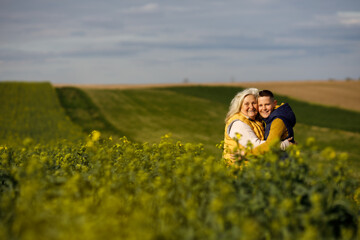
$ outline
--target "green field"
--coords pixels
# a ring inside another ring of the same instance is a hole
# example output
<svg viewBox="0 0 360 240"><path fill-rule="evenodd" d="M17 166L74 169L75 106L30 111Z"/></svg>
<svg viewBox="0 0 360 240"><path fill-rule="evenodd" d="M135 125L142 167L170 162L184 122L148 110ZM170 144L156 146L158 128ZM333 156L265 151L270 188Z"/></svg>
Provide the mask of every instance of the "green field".
<svg viewBox="0 0 360 240"><path fill-rule="evenodd" d="M0 142L2 144L21 144L31 141L43 143L54 142L60 139L67 139L72 141L80 139L84 136L80 127L73 124L59 103L58 97L54 89L50 83L33 83L11 82L0 82L0 89Z"/></svg>
<svg viewBox="0 0 360 240"><path fill-rule="evenodd" d="M0 107L2 113L0 121L0 129L1 143L23 143L25 139L37 142L47 142L62 139L77 140L87 135L93 130L98 130L105 136L117 138L124 136L133 141L141 143L145 142L156 143L164 135L169 134L176 140L193 143L202 143L208 153L217 157L221 157L221 151L215 146L223 140L224 117L227 111L229 103L233 97L242 88L232 87L207 87L203 86L126 90L85 89L73 88L54 88L48 83L37 83L3 82L0 86L1 99L3 103ZM327 107L303 102L282 96L277 96L279 102L289 102L296 114L298 120L295 129L296 141L301 145L310 137L314 137L318 146L322 148L330 146L338 151L349 152L351 163L360 168L360 113L332 107Z"/></svg>
<svg viewBox="0 0 360 240"><path fill-rule="evenodd" d="M65 88L54 88L48 83L7 83L0 83L1 100L0 149L0 239L190 239L252 239L256 240L271 239L360 239L360 147L359 112L355 112L311 104L279 96L280 101L289 102L297 116L295 135L298 145L292 147L285 152L275 149L263 155L244 158L250 164L228 167L221 158L222 150L216 146L223 140L224 120L230 100L242 88L228 87L182 87L124 90Z"/></svg>
<svg viewBox="0 0 360 240"><path fill-rule="evenodd" d="M100 109L104 115L115 127L119 129L131 139L138 142L157 142L164 134L171 134L173 138L184 142L203 143L210 152L219 151L214 147L223 139L223 116L225 111L223 104L206 99L188 96L183 95L170 90L149 89L143 90L127 90L123 91L115 90L86 90L86 92Z"/></svg>
<svg viewBox="0 0 360 240"><path fill-rule="evenodd" d="M230 102L233 97L242 88L230 87L206 87L181 87L150 89L118 90L84 89L93 102L97 105L106 119L114 126L132 140L140 142L157 142L160 137L171 132L173 137L184 142L202 142L208 152L219 157L221 153L215 146L223 140L224 120ZM360 150L359 146L360 138L360 113L332 107L327 107L303 102L280 96L276 98L281 102L287 102L291 105L297 116L297 124L295 128L295 138L300 145L306 142L307 138L314 137L320 148L331 146L338 151L348 152L352 163L360 168Z"/></svg>
<svg viewBox="0 0 360 240"><path fill-rule="evenodd" d="M71 117L72 122L81 127L83 132L87 134L94 130L100 131L102 134L106 134L110 136L125 136L116 128L104 117L100 108L96 106L87 94L80 89L69 87L64 88L57 88L56 90L61 104L65 110L67 115Z"/></svg>

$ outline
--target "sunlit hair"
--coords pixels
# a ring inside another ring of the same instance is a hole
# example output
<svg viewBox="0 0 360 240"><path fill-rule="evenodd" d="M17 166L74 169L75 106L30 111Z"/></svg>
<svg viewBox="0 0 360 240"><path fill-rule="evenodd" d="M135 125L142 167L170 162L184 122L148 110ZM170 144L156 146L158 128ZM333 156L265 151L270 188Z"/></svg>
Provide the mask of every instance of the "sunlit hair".
<svg viewBox="0 0 360 240"><path fill-rule="evenodd" d="M269 90L261 90L259 93L259 97L270 97L270 100L273 101L274 101L274 97L273 93Z"/></svg>
<svg viewBox="0 0 360 240"><path fill-rule="evenodd" d="M240 112L241 107L245 97L249 95L253 95L256 99L258 98L259 90L256 88L247 88L240 92L235 95L230 104L228 113L227 114L225 119L225 123L235 114L239 112Z"/></svg>

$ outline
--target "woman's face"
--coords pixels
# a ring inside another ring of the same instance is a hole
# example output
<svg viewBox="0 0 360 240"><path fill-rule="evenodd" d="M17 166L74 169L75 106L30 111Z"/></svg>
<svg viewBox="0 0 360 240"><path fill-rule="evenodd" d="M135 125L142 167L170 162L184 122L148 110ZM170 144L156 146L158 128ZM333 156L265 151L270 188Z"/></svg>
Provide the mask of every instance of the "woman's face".
<svg viewBox="0 0 360 240"><path fill-rule="evenodd" d="M257 104L257 100L256 100L255 96L251 95L247 95L244 99L240 109L241 113L247 116L252 119L256 119L255 118L258 112L257 108L258 108Z"/></svg>

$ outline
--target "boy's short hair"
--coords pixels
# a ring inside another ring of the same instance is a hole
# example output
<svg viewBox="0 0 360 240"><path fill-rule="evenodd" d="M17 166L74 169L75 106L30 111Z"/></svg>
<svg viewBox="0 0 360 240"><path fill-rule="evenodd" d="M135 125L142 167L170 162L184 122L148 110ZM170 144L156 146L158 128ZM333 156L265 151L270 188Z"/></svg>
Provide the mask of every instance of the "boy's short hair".
<svg viewBox="0 0 360 240"><path fill-rule="evenodd" d="M271 101L274 101L274 97L273 93L269 90L262 90L260 91L259 92L259 97L270 97Z"/></svg>

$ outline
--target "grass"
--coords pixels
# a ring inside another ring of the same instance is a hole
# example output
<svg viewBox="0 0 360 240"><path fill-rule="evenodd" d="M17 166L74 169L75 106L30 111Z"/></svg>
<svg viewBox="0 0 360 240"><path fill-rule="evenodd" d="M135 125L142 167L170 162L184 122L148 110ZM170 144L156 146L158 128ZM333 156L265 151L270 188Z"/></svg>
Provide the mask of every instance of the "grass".
<svg viewBox="0 0 360 240"><path fill-rule="evenodd" d="M1 99L3 103L0 107L2 114L0 118L0 144L12 142L21 143L28 137L36 141L49 142L60 138L76 139L84 136L93 130L99 130L103 135L117 137L125 136L133 141L155 143L164 135L171 134L174 139L183 142L202 143L208 153L217 157L221 157L221 150L215 147L223 140L224 120L230 102L234 95L242 89L237 87L206 87L202 86L123 90L60 88L55 89L48 83L26 83L2 82L0 86ZM305 143L308 137L314 137L320 149L330 146L339 151L349 153L351 163L360 170L360 150L359 145L360 139L359 126L360 113L356 112L306 103L277 95L279 102L289 102L297 116L297 124L295 128L296 141L300 144Z"/></svg>
<svg viewBox="0 0 360 240"><path fill-rule="evenodd" d="M278 95L274 97L278 100L278 103L285 102L289 103L296 114L297 122L303 124L314 126L336 129L360 133L360 112L353 111L332 107L309 103L283 96ZM197 98L206 99L223 104L227 108L232 98L234 97L236 93L242 90L242 88L234 87L209 87L199 86L197 87L176 87L164 89L183 94L183 95L197 97Z"/></svg>
<svg viewBox="0 0 360 240"><path fill-rule="evenodd" d="M101 110L106 118L117 128L134 141L143 142L158 142L160 137L170 133L174 139L184 142L203 143L209 152L219 155L220 151L214 147L223 139L223 120L221 116L225 115L225 110L222 104L205 99L186 96L172 91L160 89L115 90L111 90L87 89L86 92Z"/></svg>
<svg viewBox="0 0 360 240"><path fill-rule="evenodd" d="M199 86L197 87L178 87L151 89L121 90L87 89L85 91L112 124L126 135L140 142L155 142L166 133L172 133L174 138L186 142L202 142L208 152L219 157L221 153L215 146L223 140L224 120L230 101L241 88L233 87L209 87ZM348 152L352 162L360 165L360 150L358 146L360 138L358 121L360 117L360 113L331 107L326 107L307 103L281 96L277 96L279 102L289 102L297 116L297 124L295 128L296 141L300 144L305 143L308 137L314 137L320 148L331 146L337 151Z"/></svg>
<svg viewBox="0 0 360 240"><path fill-rule="evenodd" d="M352 132L360 133L360 112L342 109L335 107L331 107L314 104L309 103L297 100L287 97L281 96L277 97L279 102L288 102L296 113L298 123L305 124L312 126L324 127L326 128L342 130Z"/></svg>
<svg viewBox="0 0 360 240"><path fill-rule="evenodd" d="M40 83L6 82L0 83L0 135L0 143L13 144L22 144L24 140L28 141L45 142L55 141L61 139L75 140L82 137L81 129L73 124L61 107L54 89L51 84L46 82Z"/></svg>
<svg viewBox="0 0 360 240"><path fill-rule="evenodd" d="M349 157L349 164L355 169L360 170L360 150L359 146L360 138L360 134L336 129L323 128L319 127L302 124L297 124L294 130L295 131L296 141L303 145L310 137L315 139L315 144L319 150L324 149L330 146L334 149L339 152L347 152Z"/></svg>
<svg viewBox="0 0 360 240"><path fill-rule="evenodd" d="M85 92L78 88L70 87L64 87L62 88L56 88L57 95L62 106L65 109L66 113L76 125L81 126L84 133L89 134L93 130L97 130L106 135L119 136L125 135L122 133L107 120L102 114L101 110L96 106Z"/></svg>

